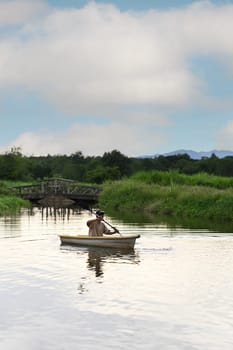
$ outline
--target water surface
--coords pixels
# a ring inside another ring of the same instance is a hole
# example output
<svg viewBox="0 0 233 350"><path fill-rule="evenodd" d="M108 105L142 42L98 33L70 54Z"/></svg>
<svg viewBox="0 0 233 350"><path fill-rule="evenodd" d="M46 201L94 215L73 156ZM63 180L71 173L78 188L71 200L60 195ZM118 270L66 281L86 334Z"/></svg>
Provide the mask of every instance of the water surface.
<svg viewBox="0 0 233 350"><path fill-rule="evenodd" d="M135 246L134 251L127 252L66 246L61 246L58 234L87 233L86 221L92 216L86 211L43 209L34 208L30 211L25 210L20 216L0 218L0 252L1 256L0 271L0 347L5 350L53 350L94 349L129 349L190 350L194 349L207 350L231 349L233 345L233 278L233 234L229 232L212 231L201 227L189 229L186 225L177 227L170 224L146 223L131 221L124 222L110 217L105 218L125 234L135 232L141 235Z"/></svg>

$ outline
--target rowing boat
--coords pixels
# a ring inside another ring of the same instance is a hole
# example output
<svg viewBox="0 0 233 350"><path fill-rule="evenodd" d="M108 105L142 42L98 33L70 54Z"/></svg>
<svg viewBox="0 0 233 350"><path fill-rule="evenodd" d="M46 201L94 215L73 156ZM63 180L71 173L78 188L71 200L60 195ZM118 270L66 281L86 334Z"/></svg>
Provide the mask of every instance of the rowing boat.
<svg viewBox="0 0 233 350"><path fill-rule="evenodd" d="M115 248L127 248L125 249L133 248L135 244L136 239L140 237L140 235L136 234L132 234L134 235L116 236L97 236L93 237L86 235L60 235L61 243L64 244L68 244L86 246L104 247Z"/></svg>

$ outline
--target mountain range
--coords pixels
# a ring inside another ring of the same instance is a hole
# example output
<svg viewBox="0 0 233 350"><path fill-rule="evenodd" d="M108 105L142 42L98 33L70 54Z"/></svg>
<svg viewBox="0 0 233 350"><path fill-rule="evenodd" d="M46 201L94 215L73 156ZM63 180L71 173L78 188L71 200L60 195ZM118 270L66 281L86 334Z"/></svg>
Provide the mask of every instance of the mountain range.
<svg viewBox="0 0 233 350"><path fill-rule="evenodd" d="M227 156L233 156L233 151L223 150L219 150L203 151L197 152L197 151L181 149L179 150L174 151L167 153L161 154L157 154L153 156L145 156L142 158L153 158L157 157L161 155L166 157L167 156L172 156L182 154L187 154L193 159L197 159L208 158L215 154L215 156L219 158L223 158Z"/></svg>

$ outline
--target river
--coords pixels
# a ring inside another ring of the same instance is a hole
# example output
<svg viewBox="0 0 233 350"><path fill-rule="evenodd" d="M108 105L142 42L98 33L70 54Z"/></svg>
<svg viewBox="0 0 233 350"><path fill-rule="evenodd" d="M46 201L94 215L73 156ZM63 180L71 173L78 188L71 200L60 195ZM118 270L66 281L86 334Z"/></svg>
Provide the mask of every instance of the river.
<svg viewBox="0 0 233 350"><path fill-rule="evenodd" d="M87 233L86 221L92 216L87 210L61 210L32 208L32 210L25 210L19 215L0 218L0 252L1 256L0 273L0 348L6 350L74 350L79 349L90 350L120 349L149 350L230 350L233 345L233 236L230 230L216 231L204 228L190 228L163 223L142 222L138 219L125 221L106 216L106 220L119 228L122 233L138 233L142 236L137 241L133 252L112 251L105 249L92 249L60 245L58 234Z"/></svg>

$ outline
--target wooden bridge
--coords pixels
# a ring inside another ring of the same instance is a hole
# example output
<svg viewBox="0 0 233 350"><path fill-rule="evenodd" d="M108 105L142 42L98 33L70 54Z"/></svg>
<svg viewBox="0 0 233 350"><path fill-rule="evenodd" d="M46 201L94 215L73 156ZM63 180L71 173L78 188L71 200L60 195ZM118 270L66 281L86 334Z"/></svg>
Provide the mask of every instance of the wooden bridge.
<svg viewBox="0 0 233 350"><path fill-rule="evenodd" d="M93 204L97 202L101 187L85 185L81 185L76 182L72 180L66 179L59 179L54 178L46 180L40 182L40 183L35 185L19 186L14 187L15 194L22 198L30 200L32 202L38 202L42 204L48 205L54 202L61 202L68 204L76 203L81 205L85 204Z"/></svg>

